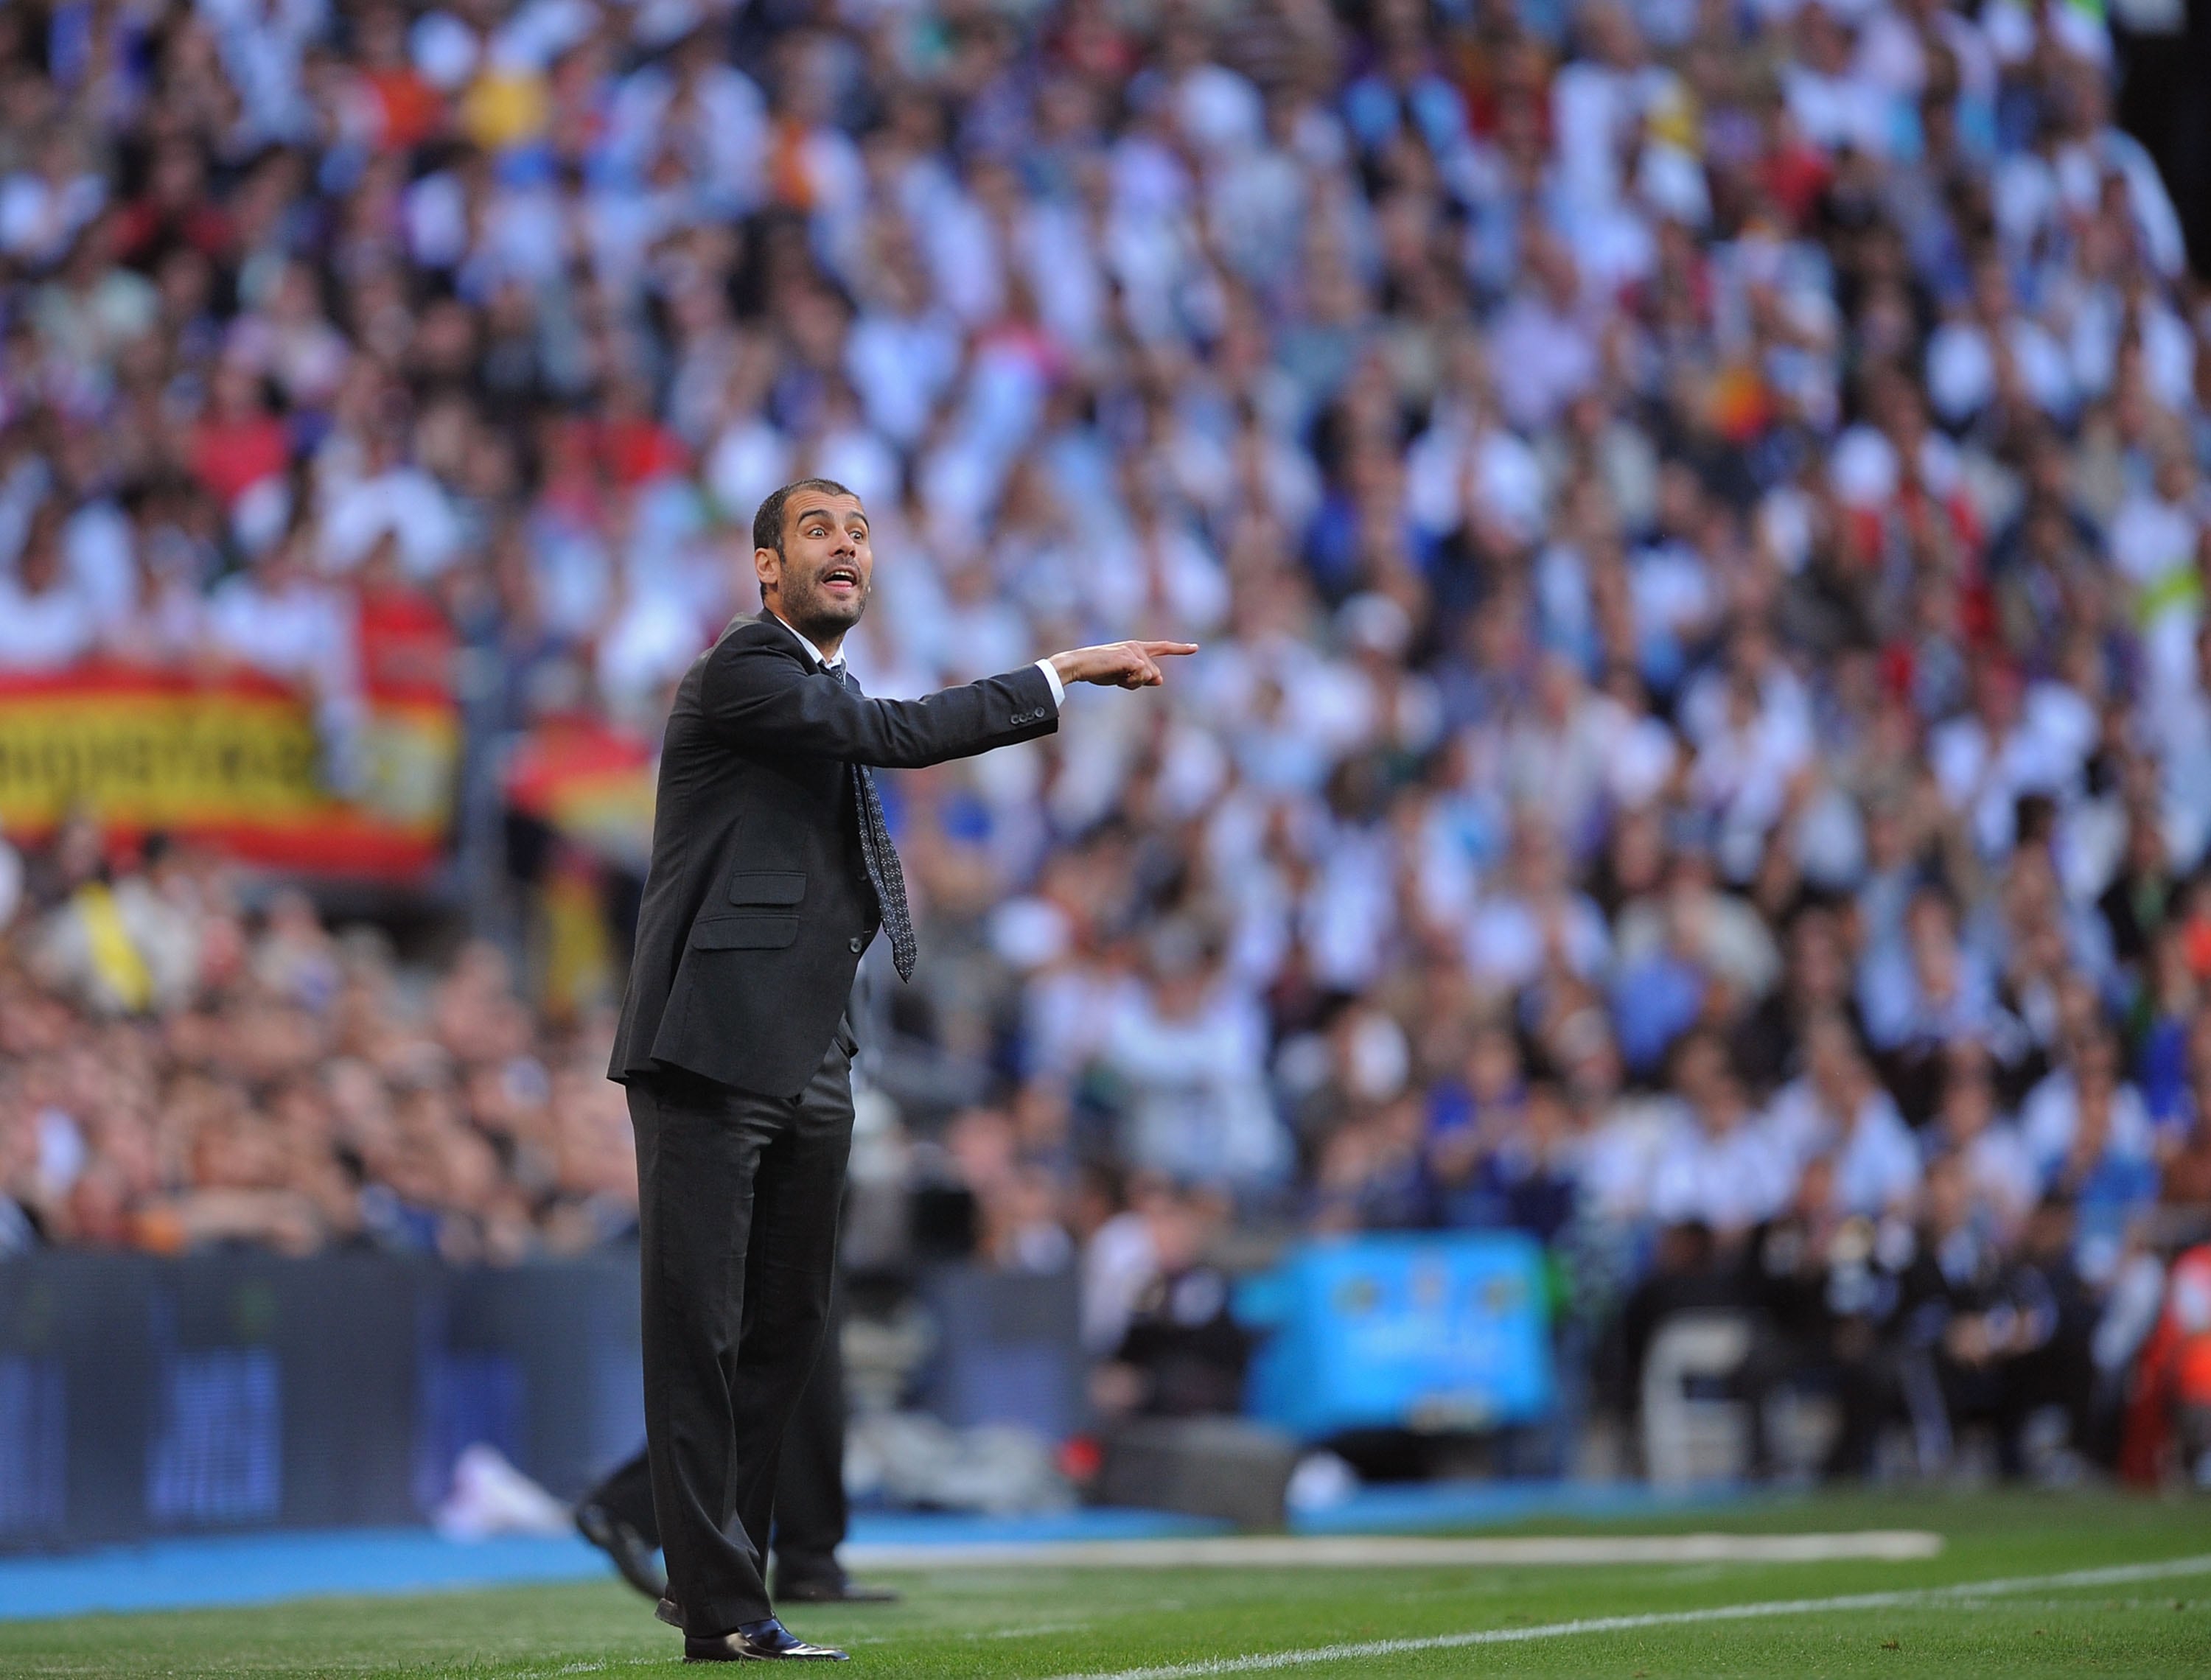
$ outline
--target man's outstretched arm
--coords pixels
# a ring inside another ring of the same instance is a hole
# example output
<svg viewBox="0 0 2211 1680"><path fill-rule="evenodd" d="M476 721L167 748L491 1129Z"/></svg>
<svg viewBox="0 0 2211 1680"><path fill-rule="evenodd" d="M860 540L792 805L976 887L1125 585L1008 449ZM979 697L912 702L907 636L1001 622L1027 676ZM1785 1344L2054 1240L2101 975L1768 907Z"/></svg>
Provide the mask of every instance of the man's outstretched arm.
<svg viewBox="0 0 2211 1680"><path fill-rule="evenodd" d="M857 696L841 683L820 681L773 637L739 632L726 638L712 654L700 692L705 711L716 729L749 750L824 757L884 767L916 767L972 755L1049 733L1057 726L1057 704L1044 672L1034 665L909 701ZM1130 687L1158 686L1162 680L1157 658L1196 650L1193 644L1121 643L1056 654L1049 662L1063 684L1079 681Z"/></svg>

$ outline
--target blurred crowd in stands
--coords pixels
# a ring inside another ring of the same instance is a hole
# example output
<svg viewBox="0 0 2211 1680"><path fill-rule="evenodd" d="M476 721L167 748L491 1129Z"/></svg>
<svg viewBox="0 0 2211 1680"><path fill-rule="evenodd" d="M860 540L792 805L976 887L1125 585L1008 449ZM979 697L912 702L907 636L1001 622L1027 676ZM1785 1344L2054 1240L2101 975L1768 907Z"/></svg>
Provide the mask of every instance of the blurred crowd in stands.
<svg viewBox="0 0 2211 1680"><path fill-rule="evenodd" d="M109 867L94 830L73 825L20 888L29 895L0 970L0 1257L40 1242L179 1254L242 1242L295 1254L359 1243L468 1264L582 1251L634 1230L637 1184L627 1116L620 1091L604 1081L604 1033L552 1031L517 994L510 960L489 942L471 942L435 972L398 965L389 940L365 926L333 937L304 892L278 891L249 913L228 871L212 859L154 840L136 868Z"/></svg>
<svg viewBox="0 0 2211 1680"><path fill-rule="evenodd" d="M355 622L366 591L409 593L446 615L472 736L463 802L544 719L581 715L651 740L674 680L748 593L748 518L766 491L803 472L851 485L874 517L879 600L847 647L870 692L912 695L1096 638L1189 635L1206 650L1143 704L1069 704L1054 740L892 781L891 807L923 925L917 983L875 988L877 1058L856 1170L961 1188L990 1263L1084 1272L1086 1341L1118 1363L1117 1405L1202 1410L1234 1393L1219 1289L1177 1287L1237 1233L1517 1227L1551 1245L1562 1312L1620 1393L1667 1312L1714 1302L1762 1314L1755 1381L1820 1373L1845 1399L1834 1467L1863 1467L1877 1427L2069 1409L2075 1447L2097 1451L2161 1302L2165 1259L2211 1218L2211 307L2152 155L2112 120L2121 68L2101 9L2067 0L1374 0L1374 4L839 0L71 0L0 9L0 674L92 657L261 670L312 702L335 778L358 707ZM495 1260L589 1244L632 1217L621 1096L597 1079L612 985L532 1012L533 946L474 942L427 977L179 841L119 861L84 825L23 840L0 1003L0 1242L370 1242ZM619 943L636 854L581 838Z"/></svg>

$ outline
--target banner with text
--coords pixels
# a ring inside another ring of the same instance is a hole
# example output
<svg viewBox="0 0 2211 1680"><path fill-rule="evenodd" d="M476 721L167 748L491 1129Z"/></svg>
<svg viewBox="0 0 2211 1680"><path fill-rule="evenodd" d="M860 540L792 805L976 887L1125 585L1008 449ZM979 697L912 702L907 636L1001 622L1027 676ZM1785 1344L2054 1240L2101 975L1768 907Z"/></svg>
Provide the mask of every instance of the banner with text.
<svg viewBox="0 0 2211 1680"><path fill-rule="evenodd" d="M296 690L251 672L231 671L215 675L97 662L50 674L0 676L0 834L34 840L81 813L119 836L161 831L215 845L246 863L318 873L406 879L430 869L442 853L451 820L460 727L451 696L424 682L381 682L342 708L321 707ZM333 763L343 764L344 797L331 791Z"/></svg>

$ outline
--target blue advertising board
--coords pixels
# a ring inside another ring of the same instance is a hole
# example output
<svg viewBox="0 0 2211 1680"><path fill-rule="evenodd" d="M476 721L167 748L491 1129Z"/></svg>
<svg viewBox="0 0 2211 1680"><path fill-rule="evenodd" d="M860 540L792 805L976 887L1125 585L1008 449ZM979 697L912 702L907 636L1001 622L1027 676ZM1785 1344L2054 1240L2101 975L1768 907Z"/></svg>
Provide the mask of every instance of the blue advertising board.
<svg viewBox="0 0 2211 1680"><path fill-rule="evenodd" d="M1251 1369L1246 1406L1251 1415L1310 1441L1354 1428L1403 1427L1427 1430L1485 1429L1536 1420L1550 1410L1554 1391L1542 1248L1518 1232L1362 1237L1304 1244L1292 1250L1276 1271L1247 1281L1238 1296L1238 1316L1266 1335Z"/></svg>

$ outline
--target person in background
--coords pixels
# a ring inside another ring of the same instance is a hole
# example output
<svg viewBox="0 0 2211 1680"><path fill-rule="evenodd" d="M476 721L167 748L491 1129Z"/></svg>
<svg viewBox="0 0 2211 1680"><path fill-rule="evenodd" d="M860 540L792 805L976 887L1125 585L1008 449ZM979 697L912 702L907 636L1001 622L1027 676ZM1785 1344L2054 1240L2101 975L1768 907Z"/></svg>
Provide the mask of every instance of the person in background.
<svg viewBox="0 0 2211 1680"><path fill-rule="evenodd" d="M1742 1290L1731 1269L1723 1264L1713 1230L1699 1221L1688 1220L1665 1224L1657 1231L1650 1266L1623 1302L1611 1326L1608 1345L1599 1352L1599 1369L1609 1380L1621 1418L1632 1429L1639 1417L1645 1363L1658 1333L1669 1319L1681 1314L1733 1309L1740 1304Z"/></svg>
<svg viewBox="0 0 2211 1680"><path fill-rule="evenodd" d="M2026 1247L2014 1258L1995 1240L1988 1211L1976 1205L1963 1163L1947 1156L1929 1164L1925 1206L1911 1260L1899 1271L1895 1326L1896 1386L1912 1425L1923 1466L1949 1464L1960 1430L1968 1422L1986 1423L1996 1435L1999 1468L2011 1477L2026 1470L2023 1425L2034 1407L2048 1402L2065 1408L2077 1443L2087 1441L2087 1393L2093 1369L2087 1357L2085 1297L2071 1261L2071 1208L2062 1201L2044 1201L2029 1222Z"/></svg>
<svg viewBox="0 0 2211 1680"><path fill-rule="evenodd" d="M1834 1395L1840 1422L1819 1471L1826 1478L1864 1474L1870 1467L1885 1399L1881 1333L1898 1302L1895 1281L1879 1257L1880 1235L1873 1222L1853 1212L1839 1198L1834 1160L1822 1154L1807 1162L1790 1206L1752 1230L1742 1256L1741 1299L1753 1319L1754 1342L1735 1381L1736 1391L1749 1408L1754 1478L1770 1474L1777 1465L1769 1429L1769 1400L1784 1388L1801 1387Z"/></svg>
<svg viewBox="0 0 2211 1680"><path fill-rule="evenodd" d="M1137 1299L1118 1345L1093 1376L1093 1399L1107 1416L1187 1417L1239 1412L1252 1340L1233 1314L1233 1279L1210 1254L1227 1221L1232 1204L1217 1192L1188 1188L1155 1203L1150 1216L1158 1270Z"/></svg>

